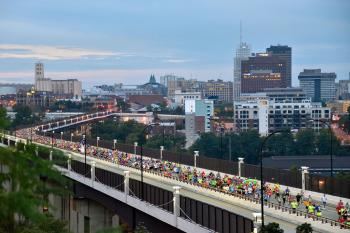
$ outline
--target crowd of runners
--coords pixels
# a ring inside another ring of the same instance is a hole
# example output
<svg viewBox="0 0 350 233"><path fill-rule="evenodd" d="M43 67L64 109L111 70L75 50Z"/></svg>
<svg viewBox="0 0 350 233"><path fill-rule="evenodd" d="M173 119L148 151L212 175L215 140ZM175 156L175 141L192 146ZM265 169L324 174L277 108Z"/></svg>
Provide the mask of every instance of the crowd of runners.
<svg viewBox="0 0 350 233"><path fill-rule="evenodd" d="M260 198L260 183L255 179L245 178L232 175L222 174L215 172L189 166L182 165L172 162L144 157L142 162L144 170L156 172L161 174L166 177L170 177L188 183L229 193L235 193L256 199ZM78 142L74 142L58 139L54 139L50 137L31 133L35 130L25 129L17 130L17 136L21 138L28 139L32 138L35 142L78 153L84 154L86 149L86 155L109 161L118 164L139 169L141 165L141 157L135 154L104 148L87 145L85 146L84 141ZM327 202L327 198L325 194L320 201L313 200L311 196L306 196L301 192L296 195L291 195L289 188L282 189L279 184L270 184L264 183L264 200L267 202L272 202L282 207L290 207L295 212L304 208L308 215L322 217L322 211L326 208ZM336 210L339 216L339 222L350 226L349 203L344 204L341 200L337 205Z"/></svg>

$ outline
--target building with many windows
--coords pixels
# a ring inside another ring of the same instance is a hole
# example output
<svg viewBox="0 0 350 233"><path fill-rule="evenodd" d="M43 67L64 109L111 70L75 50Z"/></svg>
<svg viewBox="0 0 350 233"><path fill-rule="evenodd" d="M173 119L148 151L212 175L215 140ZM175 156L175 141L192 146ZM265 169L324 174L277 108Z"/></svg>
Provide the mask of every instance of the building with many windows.
<svg viewBox="0 0 350 233"><path fill-rule="evenodd" d="M211 119L214 113L214 104L212 100L202 99L204 100L185 100L185 127L186 143L186 147L191 146L199 137L200 133L206 133L211 131Z"/></svg>
<svg viewBox="0 0 350 233"><path fill-rule="evenodd" d="M217 101L217 102L226 103L232 103L233 97L233 83L229 81L227 82L220 79L216 80L210 80L204 84L204 89L202 89L204 98L209 99L213 99Z"/></svg>
<svg viewBox="0 0 350 233"><path fill-rule="evenodd" d="M286 87L291 87L292 85L292 48L286 45L277 45L275 46L271 45L270 47L266 49L266 52L270 54L271 55L277 56L281 59L285 61L286 71L285 83Z"/></svg>
<svg viewBox="0 0 350 233"><path fill-rule="evenodd" d="M58 80L52 80L49 78L45 78L44 73L44 67L43 63L36 63L35 66L35 90L41 92L50 92L55 95L60 96L64 98L81 98L82 94L82 82L76 79Z"/></svg>
<svg viewBox="0 0 350 233"><path fill-rule="evenodd" d="M305 92L307 96L316 102L323 101L325 102L334 100L336 93L335 85L336 73L322 73L320 69L304 69L304 71L300 73L298 77L300 86Z"/></svg>
<svg viewBox="0 0 350 233"><path fill-rule="evenodd" d="M262 92L266 88L283 88L288 87L286 79L286 61L278 56L273 55L266 53L257 53L256 55L248 58L248 60L243 60L241 64L241 93L251 93Z"/></svg>
<svg viewBox="0 0 350 233"><path fill-rule="evenodd" d="M317 129L324 126L317 121L311 121L314 120L328 120L331 116L330 108L326 107L322 107L321 103L312 102L310 98L307 98L299 88L288 88L283 91L283 89L267 89L265 93L261 93L260 96L253 100L238 101L234 103L236 128L238 130L245 131L251 129L258 130L261 135L266 135L270 132L287 128L292 129L312 128Z"/></svg>
<svg viewBox="0 0 350 233"><path fill-rule="evenodd" d="M233 100L236 101L240 100L241 92L241 67L242 61L247 60L251 54L250 47L247 43L241 41L237 49L236 50L236 54L234 58L234 70L233 89Z"/></svg>

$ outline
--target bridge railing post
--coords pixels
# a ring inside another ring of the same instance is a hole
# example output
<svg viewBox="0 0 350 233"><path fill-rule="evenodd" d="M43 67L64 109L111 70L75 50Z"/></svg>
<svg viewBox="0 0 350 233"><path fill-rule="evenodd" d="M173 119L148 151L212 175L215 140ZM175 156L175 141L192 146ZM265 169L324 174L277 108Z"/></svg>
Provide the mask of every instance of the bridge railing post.
<svg viewBox="0 0 350 233"><path fill-rule="evenodd" d="M241 177L242 175L242 166L244 163L244 158L240 157L238 159L238 176Z"/></svg>
<svg viewBox="0 0 350 233"><path fill-rule="evenodd" d="M173 186L173 206L174 214L173 212L174 216L174 225L176 226L178 225L177 220L178 217L180 217L180 191L181 187L179 186Z"/></svg>
<svg viewBox="0 0 350 233"><path fill-rule="evenodd" d="M129 194L129 185L130 171L124 171L124 190L125 198L125 202L127 201L127 197Z"/></svg>
<svg viewBox="0 0 350 233"><path fill-rule="evenodd" d="M70 173L71 169L71 164L72 156L69 152L68 157L68 162L67 160L68 170Z"/></svg>
<svg viewBox="0 0 350 233"><path fill-rule="evenodd" d="M302 177L302 191L305 192L306 188L306 177L309 172L308 173L308 168L310 167L303 166L301 167L302 171L301 173Z"/></svg>
<svg viewBox="0 0 350 233"><path fill-rule="evenodd" d="M93 161L91 163L91 176L92 186L93 186L95 179L95 173L96 163L97 162Z"/></svg>
<svg viewBox="0 0 350 233"><path fill-rule="evenodd" d="M194 151L194 168L198 167L197 166L197 158L199 155L199 151Z"/></svg>
<svg viewBox="0 0 350 233"><path fill-rule="evenodd" d="M53 159L53 151L51 149L49 155L49 160L52 161Z"/></svg>
<svg viewBox="0 0 350 233"><path fill-rule="evenodd" d="M8 138L8 147L10 147L10 138L8 136L7 140Z"/></svg>

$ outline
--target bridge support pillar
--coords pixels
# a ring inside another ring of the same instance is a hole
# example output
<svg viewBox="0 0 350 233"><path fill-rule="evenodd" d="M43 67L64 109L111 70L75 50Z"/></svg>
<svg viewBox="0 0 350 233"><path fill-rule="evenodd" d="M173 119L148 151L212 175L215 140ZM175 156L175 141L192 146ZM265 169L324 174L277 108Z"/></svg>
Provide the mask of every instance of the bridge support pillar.
<svg viewBox="0 0 350 233"><path fill-rule="evenodd" d="M94 186L95 176L95 171L96 163L97 162L93 161L91 163L91 176L92 186Z"/></svg>
<svg viewBox="0 0 350 233"><path fill-rule="evenodd" d="M49 159L51 162L53 159L53 152L54 151L50 150Z"/></svg>
<svg viewBox="0 0 350 233"><path fill-rule="evenodd" d="M173 201L174 217L174 226L178 227L177 226L178 224L177 222L177 218L180 217L180 191L181 187L179 186L173 186Z"/></svg>
<svg viewBox="0 0 350 233"><path fill-rule="evenodd" d="M308 168L310 167L302 166L301 168L302 170L302 174L301 172L302 176L302 191L305 192L306 188L306 177L309 172L308 173Z"/></svg>
<svg viewBox="0 0 350 233"><path fill-rule="evenodd" d="M67 160L68 169L69 173L71 170L71 165L72 155L70 154L68 154L68 162Z"/></svg>
<svg viewBox="0 0 350 233"><path fill-rule="evenodd" d="M125 198L125 202L127 201L127 197L129 194L129 185L130 171L124 171L124 190Z"/></svg>
<svg viewBox="0 0 350 233"><path fill-rule="evenodd" d="M35 149L35 155L38 156L38 146L36 146Z"/></svg>
<svg viewBox="0 0 350 233"><path fill-rule="evenodd" d="M7 140L8 138L8 147L10 147L10 138L8 136Z"/></svg>
<svg viewBox="0 0 350 233"><path fill-rule="evenodd" d="M242 164L244 164L244 158L240 157L238 159L238 176L241 177L242 175Z"/></svg>

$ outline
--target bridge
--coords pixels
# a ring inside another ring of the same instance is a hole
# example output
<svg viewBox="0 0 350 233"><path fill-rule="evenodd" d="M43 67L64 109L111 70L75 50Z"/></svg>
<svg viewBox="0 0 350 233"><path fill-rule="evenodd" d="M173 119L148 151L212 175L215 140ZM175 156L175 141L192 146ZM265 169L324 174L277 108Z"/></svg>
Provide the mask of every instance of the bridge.
<svg viewBox="0 0 350 233"><path fill-rule="evenodd" d="M141 182L141 172L137 165L124 164L110 157L96 156L90 150L85 162L85 156L78 150L71 150L72 145L78 146L72 142L57 139L53 144L50 138L35 133L39 131L51 131L69 126L112 116L117 113L106 112L81 116L71 119L66 119L53 123L20 130L16 131L16 136L5 134L2 138L2 143L10 146L20 142L28 144L29 134L33 133L32 138L34 143L40 146L62 151L66 157L57 162L52 152L48 155L40 155L44 158L54 161L62 174L75 182L75 194L94 200L108 206L132 226L140 219L149 224L151 232L162 232L166 229L171 232L251 232L256 224L253 213L260 213L260 199L253 196L202 186L165 173L155 169L143 169L143 182ZM272 202L265 202L265 222L278 222L285 232L294 232L297 225L307 222L313 226L315 232L349 232L348 228L344 230L333 216L318 217L313 215L309 216L305 211L298 209L295 213L288 207ZM242 177L242 159L239 164L237 174L226 174L232 177ZM198 167L194 164L189 168L208 174L213 171ZM308 192L303 184L303 188L307 194L312 194L313 198L319 199L323 194ZM330 204L335 204L341 198L328 195ZM139 158L138 154L128 152L129 156L137 162ZM300 188L290 188L293 195L300 192ZM145 161L151 161L152 158L144 157Z"/></svg>

